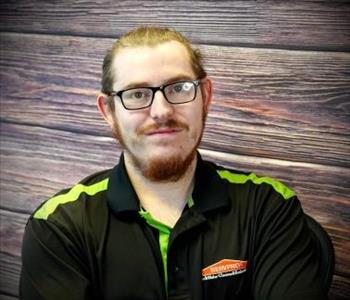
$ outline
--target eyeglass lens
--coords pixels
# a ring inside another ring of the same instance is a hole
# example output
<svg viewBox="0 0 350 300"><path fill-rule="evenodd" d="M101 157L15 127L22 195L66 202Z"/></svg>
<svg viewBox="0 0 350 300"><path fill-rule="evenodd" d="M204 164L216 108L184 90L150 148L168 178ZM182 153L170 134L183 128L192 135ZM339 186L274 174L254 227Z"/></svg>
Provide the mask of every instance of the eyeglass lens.
<svg viewBox="0 0 350 300"><path fill-rule="evenodd" d="M194 83L189 81L187 82L179 82L171 84L165 86L163 90L163 94L170 103L177 104L185 103L194 100L195 96L196 87ZM129 109L136 109L146 107L150 105L153 99L154 95L153 96L154 90L151 88L136 88L124 91L122 95L122 99L125 106Z"/></svg>

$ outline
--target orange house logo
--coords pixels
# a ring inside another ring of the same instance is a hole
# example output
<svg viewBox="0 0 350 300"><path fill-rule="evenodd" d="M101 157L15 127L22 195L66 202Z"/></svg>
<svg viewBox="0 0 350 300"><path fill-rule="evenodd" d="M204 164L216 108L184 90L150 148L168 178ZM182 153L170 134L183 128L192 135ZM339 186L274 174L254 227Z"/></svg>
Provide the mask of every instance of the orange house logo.
<svg viewBox="0 0 350 300"><path fill-rule="evenodd" d="M203 269L202 270L202 280L209 280L218 278L223 277L233 276L236 275L246 272L247 268L247 261L235 260L227 259L223 259L218 262L211 265Z"/></svg>

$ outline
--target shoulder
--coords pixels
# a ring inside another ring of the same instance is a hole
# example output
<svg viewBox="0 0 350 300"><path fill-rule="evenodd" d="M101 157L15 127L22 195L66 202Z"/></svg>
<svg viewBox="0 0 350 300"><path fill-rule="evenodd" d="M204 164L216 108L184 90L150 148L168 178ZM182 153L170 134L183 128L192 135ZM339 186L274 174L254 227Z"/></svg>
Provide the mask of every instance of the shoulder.
<svg viewBox="0 0 350 300"><path fill-rule="evenodd" d="M108 188L110 170L104 170L90 175L71 187L64 189L60 191L52 197L43 202L32 214L32 218L41 220L56 219L61 214L70 214L70 212L74 213L76 218L79 218L79 214L83 213L82 206L86 206L86 202L92 199L99 198Z"/></svg>
<svg viewBox="0 0 350 300"><path fill-rule="evenodd" d="M294 190L290 188L284 183L274 178L265 176L259 176L253 173L242 172L214 165L217 173L220 179L225 182L227 189L231 205L231 210L240 216L244 215L253 218L256 225L266 229L267 224L275 224L279 222L290 222L293 220L298 220L298 226L304 222L302 219L304 214L301 204Z"/></svg>
<svg viewBox="0 0 350 300"><path fill-rule="evenodd" d="M253 173L249 173L220 166L208 161L204 162L208 169L211 169L210 173L218 179L225 187L226 192L230 200L232 209L242 211L253 211L258 212L269 211L283 207L294 206L299 206L299 202L293 189L289 188L286 184L274 178L266 176L260 176Z"/></svg>
<svg viewBox="0 0 350 300"><path fill-rule="evenodd" d="M254 173L248 173L230 169L225 168L220 166L214 165L217 173L222 180L226 180L236 188L239 186L244 189L255 188L261 189L270 190L277 194L285 200L288 200L296 196L295 192L285 184L278 180L274 178L265 176L259 176Z"/></svg>

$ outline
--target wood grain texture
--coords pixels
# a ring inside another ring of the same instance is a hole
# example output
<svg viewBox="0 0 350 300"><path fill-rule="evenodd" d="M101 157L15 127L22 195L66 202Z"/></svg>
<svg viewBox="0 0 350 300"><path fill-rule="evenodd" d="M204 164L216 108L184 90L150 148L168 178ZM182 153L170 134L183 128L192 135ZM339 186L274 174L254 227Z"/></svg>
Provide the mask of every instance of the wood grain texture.
<svg viewBox="0 0 350 300"><path fill-rule="evenodd" d="M350 167L350 144L349 131L350 103L349 99L350 91L350 53L289 51L208 46L202 46L209 74L214 83L214 102L210 111L203 148L219 150L223 152L346 167ZM95 98L99 89L100 67L106 49L111 45L112 41L92 38L60 37L33 35L2 34L3 50L0 65L3 71L1 86L2 91L1 116L3 121L28 124L77 132L82 132L102 136L107 135L106 130L95 106ZM329 141L328 145L323 144L325 140Z"/></svg>
<svg viewBox="0 0 350 300"><path fill-rule="evenodd" d="M20 253L22 238L27 218L28 220L28 215L14 213L0 209L0 230L1 240L0 263L0 288L1 292L14 297L18 296L18 290L19 278L21 266Z"/></svg>
<svg viewBox="0 0 350 300"><path fill-rule="evenodd" d="M349 299L350 291L350 279L348 278L340 277L334 274L333 279L332 286L329 295L329 299L332 300L347 300Z"/></svg>
<svg viewBox="0 0 350 300"><path fill-rule="evenodd" d="M16 297L15 297L0 293L0 300L16 300L20 298Z"/></svg>
<svg viewBox="0 0 350 300"><path fill-rule="evenodd" d="M281 179L296 191L305 211L321 223L330 235L336 250L336 270L330 294L330 300L349 299L350 293L350 56L350 2L341 0L333 1L269 1L136 1L86 0L68 1L19 0L0 2L0 263L0 300L17 300L21 242L25 224L29 215L41 202L93 172L112 167L118 159L121 149L113 140L107 127L95 108L95 98L100 87L101 67L103 56L114 40L126 31L140 25L172 26L182 32L200 47L203 52L207 70L214 83L214 97L201 147L203 157L230 168L262 174Z"/></svg>
<svg viewBox="0 0 350 300"><path fill-rule="evenodd" d="M266 47L341 50L350 50L350 5L343 1L196 1L195 5L190 1L107 1L103 0L93 1L67 1L21 0L19 1L2 1L0 5L0 14L2 31L8 31L106 37L118 37L123 33L137 26L147 25L170 26L182 32L194 42L224 45L244 45Z"/></svg>
<svg viewBox="0 0 350 300"><path fill-rule="evenodd" d="M18 297L18 293L19 279L21 266L20 261L21 263L20 257L14 256L0 251L0 264L1 276L0 285L1 293L14 297Z"/></svg>

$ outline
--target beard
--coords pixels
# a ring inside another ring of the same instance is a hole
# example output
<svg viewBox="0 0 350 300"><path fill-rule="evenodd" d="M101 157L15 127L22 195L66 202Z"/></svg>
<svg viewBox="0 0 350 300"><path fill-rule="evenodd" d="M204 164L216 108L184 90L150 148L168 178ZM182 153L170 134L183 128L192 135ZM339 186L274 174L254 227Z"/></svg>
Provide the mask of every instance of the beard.
<svg viewBox="0 0 350 300"><path fill-rule="evenodd" d="M186 172L193 161L196 157L198 147L201 141L204 129L206 114L203 109L202 128L199 136L198 139L192 149L184 157L181 153L166 157L152 157L146 161L139 158L133 153L123 137L118 123L115 117L113 120L112 135L118 140L122 147L129 155L133 164L141 173L144 177L154 182L167 182L179 180ZM177 128L181 128L185 130L189 130L189 126L187 124L171 119L160 126L156 124L144 127L140 126L136 131L137 135L140 136L148 132L160 128L158 127Z"/></svg>

